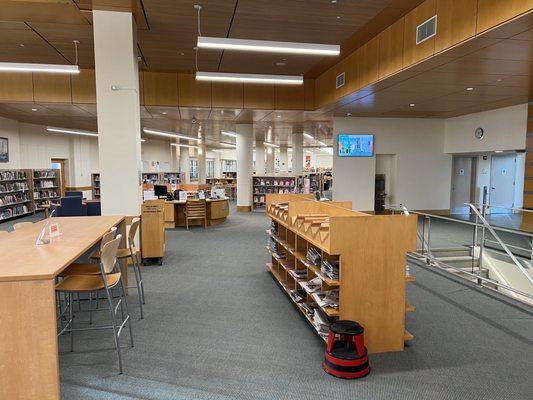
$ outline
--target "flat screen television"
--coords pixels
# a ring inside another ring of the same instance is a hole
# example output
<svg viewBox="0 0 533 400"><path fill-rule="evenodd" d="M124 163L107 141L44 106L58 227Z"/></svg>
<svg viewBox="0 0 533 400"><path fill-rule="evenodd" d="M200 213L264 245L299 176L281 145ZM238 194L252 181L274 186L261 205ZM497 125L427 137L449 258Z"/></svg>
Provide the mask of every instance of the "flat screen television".
<svg viewBox="0 0 533 400"><path fill-rule="evenodd" d="M372 157L374 154L374 135L370 134L338 134L338 157Z"/></svg>

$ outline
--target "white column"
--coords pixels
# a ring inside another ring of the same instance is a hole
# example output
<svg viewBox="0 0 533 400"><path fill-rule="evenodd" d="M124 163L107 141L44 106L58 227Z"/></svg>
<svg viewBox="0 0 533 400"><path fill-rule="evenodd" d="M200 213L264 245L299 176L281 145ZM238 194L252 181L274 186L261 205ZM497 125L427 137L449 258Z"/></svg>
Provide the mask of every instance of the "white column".
<svg viewBox="0 0 533 400"><path fill-rule="evenodd" d="M237 164L237 211L251 211L252 199L252 186L253 164L253 124L236 124L236 131L237 135L236 142Z"/></svg>
<svg viewBox="0 0 533 400"><path fill-rule="evenodd" d="M216 178L221 177L222 175L222 171L221 156L220 158L221 153L217 151L215 152L213 152L214 164L214 173Z"/></svg>
<svg viewBox="0 0 533 400"><path fill-rule="evenodd" d="M139 90L136 27L132 13L94 10L93 15L93 25L96 79L97 117L99 136L99 164L101 184L102 215L139 215L142 200L141 191L141 175L142 163L141 158ZM112 85L117 90L112 90Z"/></svg>
<svg viewBox="0 0 533 400"><path fill-rule="evenodd" d="M280 173L288 173L288 151L287 147L283 146L284 147L280 147Z"/></svg>
<svg viewBox="0 0 533 400"><path fill-rule="evenodd" d="M292 136L292 174L298 174L302 173L304 169L303 162L303 133L293 133Z"/></svg>
<svg viewBox="0 0 533 400"><path fill-rule="evenodd" d="M255 150L255 171L256 175L260 176L265 174L265 147L262 140L258 140L256 137Z"/></svg>
<svg viewBox="0 0 533 400"><path fill-rule="evenodd" d="M180 151L180 173L185 176L184 177L183 183L188 184L190 183L190 165L189 148L187 147L179 147Z"/></svg>
<svg viewBox="0 0 533 400"><path fill-rule="evenodd" d="M270 146L266 146L265 148L266 156L266 173L269 174L273 174L275 171L275 153L274 148Z"/></svg>
<svg viewBox="0 0 533 400"><path fill-rule="evenodd" d="M198 175L198 183L201 184L205 184L206 182L206 150L205 141L203 140L199 144L199 148L197 149L198 169L199 174Z"/></svg>

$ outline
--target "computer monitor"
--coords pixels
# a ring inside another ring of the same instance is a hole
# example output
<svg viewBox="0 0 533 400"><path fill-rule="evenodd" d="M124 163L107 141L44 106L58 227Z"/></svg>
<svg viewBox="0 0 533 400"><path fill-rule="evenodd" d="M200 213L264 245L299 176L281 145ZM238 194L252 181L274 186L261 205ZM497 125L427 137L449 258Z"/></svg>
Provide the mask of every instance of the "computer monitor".
<svg viewBox="0 0 533 400"><path fill-rule="evenodd" d="M167 187L166 185L154 185L154 195L157 197L166 197L168 192Z"/></svg>

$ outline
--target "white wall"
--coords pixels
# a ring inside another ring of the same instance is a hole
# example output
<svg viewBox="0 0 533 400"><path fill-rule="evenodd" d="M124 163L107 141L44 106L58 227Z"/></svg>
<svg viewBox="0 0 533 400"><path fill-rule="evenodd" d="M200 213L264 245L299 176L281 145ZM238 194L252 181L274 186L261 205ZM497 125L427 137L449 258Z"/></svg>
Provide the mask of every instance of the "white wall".
<svg viewBox="0 0 533 400"><path fill-rule="evenodd" d="M156 163L159 162L159 172L176 172L178 171L170 171L175 165L172 158L171 146L169 142L153 140L148 140L141 144L141 156L143 164L143 172L157 172L157 167Z"/></svg>
<svg viewBox="0 0 533 400"><path fill-rule="evenodd" d="M444 153L444 121L435 119L379 118L334 118L333 194L334 200L352 200L354 210L374 210L374 191L376 167L375 157L365 158L341 158L337 156L337 133L369 133L375 135L375 153L396 155L396 180L394 184L396 195L395 204L403 204L412 209L448 209L450 202L451 172L451 156Z"/></svg>
<svg viewBox="0 0 533 400"><path fill-rule="evenodd" d="M527 125L527 104L514 106L452 118L445 120L445 131L444 152L449 153L459 153L480 152L502 150L516 150L525 149ZM476 139L474 133L477 127L484 128L484 134L482 139Z"/></svg>
<svg viewBox="0 0 533 400"><path fill-rule="evenodd" d="M16 169L21 168L20 163L19 131L19 125L18 121L13 120L0 117L0 137L7 138L8 140L9 161L6 163L0 163L0 169Z"/></svg>

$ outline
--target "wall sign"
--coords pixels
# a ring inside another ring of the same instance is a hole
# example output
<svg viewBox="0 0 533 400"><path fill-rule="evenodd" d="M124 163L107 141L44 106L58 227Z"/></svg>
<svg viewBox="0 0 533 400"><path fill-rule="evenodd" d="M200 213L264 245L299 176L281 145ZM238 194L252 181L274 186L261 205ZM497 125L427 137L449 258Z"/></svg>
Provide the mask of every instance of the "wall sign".
<svg viewBox="0 0 533 400"><path fill-rule="evenodd" d="M9 162L9 155L8 138L0 137L0 162L5 162L5 163Z"/></svg>

